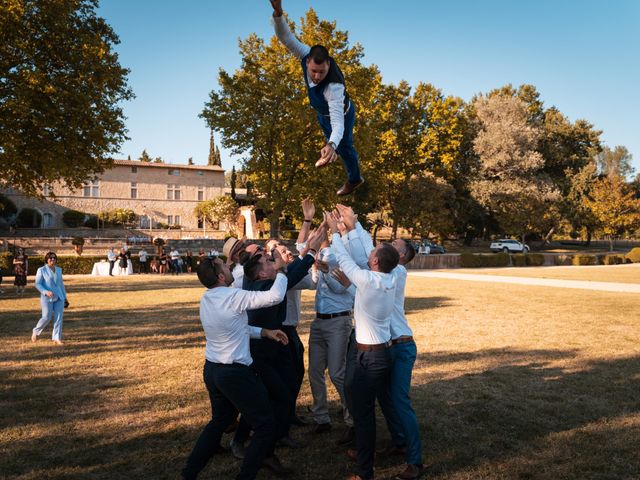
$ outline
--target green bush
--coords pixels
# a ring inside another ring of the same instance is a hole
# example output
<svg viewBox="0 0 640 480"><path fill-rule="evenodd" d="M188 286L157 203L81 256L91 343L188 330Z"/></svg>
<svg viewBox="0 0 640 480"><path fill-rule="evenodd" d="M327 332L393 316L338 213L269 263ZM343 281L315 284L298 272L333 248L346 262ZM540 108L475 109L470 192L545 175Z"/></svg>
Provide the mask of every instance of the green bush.
<svg viewBox="0 0 640 480"><path fill-rule="evenodd" d="M98 217L95 215L87 215L85 220L84 222L84 226L96 229L98 226Z"/></svg>
<svg viewBox="0 0 640 480"><path fill-rule="evenodd" d="M23 228L40 228L42 220L42 216L37 210L30 208L23 208L18 214L16 219L16 223L18 227Z"/></svg>
<svg viewBox="0 0 640 480"><path fill-rule="evenodd" d="M0 252L0 269L6 275L12 272L13 264L12 265L13 259L13 254L10 252Z"/></svg>
<svg viewBox="0 0 640 480"><path fill-rule="evenodd" d="M63 213L62 218L64 223L67 227L74 228L81 226L85 220L85 213L75 210L68 210Z"/></svg>
<svg viewBox="0 0 640 480"><path fill-rule="evenodd" d="M574 265L578 265L582 266L587 265L596 265L597 263L597 257L594 255L582 254L578 254L580 255L574 255L572 260L572 264Z"/></svg>
<svg viewBox="0 0 640 480"><path fill-rule="evenodd" d="M605 265L613 265L624 264L625 262L625 255L611 254L603 256L602 260L602 264Z"/></svg>
<svg viewBox="0 0 640 480"><path fill-rule="evenodd" d="M104 255L95 256L58 255L57 265L63 270L63 274L91 274L93 268L93 264L107 259ZM0 254L0 266L5 274L12 274L13 270L12 261L13 263L13 255L9 252L4 252ZM30 256L28 259L28 275L34 276L39 268L44 265L44 256ZM137 256L132 256L131 259L134 272L139 272L139 262Z"/></svg>
<svg viewBox="0 0 640 480"><path fill-rule="evenodd" d="M545 259L544 255L543 254L535 253L530 253L525 256L527 266L540 266L544 265Z"/></svg>
<svg viewBox="0 0 640 480"><path fill-rule="evenodd" d="M625 255L626 260L632 263L640 263L640 247L635 247L629 252Z"/></svg>
<svg viewBox="0 0 640 480"><path fill-rule="evenodd" d="M461 253L461 268L477 268L500 267L510 266L510 255L505 253L489 254L483 254Z"/></svg>
<svg viewBox="0 0 640 480"><path fill-rule="evenodd" d="M528 255L522 254L513 254L511 257L512 265L516 267L524 267L527 265L526 260L526 256Z"/></svg>
<svg viewBox="0 0 640 480"><path fill-rule="evenodd" d="M14 202L10 199L4 195L0 194L0 217L4 218L4 219L8 220L12 217L17 213L17 208Z"/></svg>

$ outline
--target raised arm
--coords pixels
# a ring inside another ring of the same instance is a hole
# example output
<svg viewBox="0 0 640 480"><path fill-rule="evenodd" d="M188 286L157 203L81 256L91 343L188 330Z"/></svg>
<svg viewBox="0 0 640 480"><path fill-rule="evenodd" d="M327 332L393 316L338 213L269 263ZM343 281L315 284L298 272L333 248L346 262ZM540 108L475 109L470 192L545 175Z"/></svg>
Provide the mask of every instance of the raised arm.
<svg viewBox="0 0 640 480"><path fill-rule="evenodd" d="M235 293L240 297L239 306L239 311L253 310L272 306L282 302L286 294L287 288L287 278L283 273L278 273L270 289L266 291L250 291L239 289L235 289Z"/></svg>
<svg viewBox="0 0 640 480"><path fill-rule="evenodd" d="M272 19L276 35L279 40L289 51L291 53L298 58L301 59L309 53L310 47L299 41L293 34L290 29L286 19L283 14L281 3L281 0L270 0L274 10L273 13Z"/></svg>

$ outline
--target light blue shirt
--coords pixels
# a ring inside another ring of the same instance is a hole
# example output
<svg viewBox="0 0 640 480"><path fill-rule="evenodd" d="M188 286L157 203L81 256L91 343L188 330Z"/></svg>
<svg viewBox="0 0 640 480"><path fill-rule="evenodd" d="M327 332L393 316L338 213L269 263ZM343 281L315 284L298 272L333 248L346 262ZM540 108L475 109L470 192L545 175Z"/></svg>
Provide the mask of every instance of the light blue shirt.
<svg viewBox="0 0 640 480"><path fill-rule="evenodd" d="M352 310L354 301L354 294L348 290L333 277L331 271L339 266L336 258L330 247L326 247L319 252L320 259L329 264L330 271L325 273L318 271L314 271L314 278L317 282L315 303L316 301L316 312L324 314L338 313Z"/></svg>
<svg viewBox="0 0 640 480"><path fill-rule="evenodd" d="M46 265L39 268L36 273L35 284L36 289L43 295L50 290L55 295L52 297L52 301L63 300L67 299L66 292L62 278L62 272L61 268L56 266L54 271L53 271Z"/></svg>

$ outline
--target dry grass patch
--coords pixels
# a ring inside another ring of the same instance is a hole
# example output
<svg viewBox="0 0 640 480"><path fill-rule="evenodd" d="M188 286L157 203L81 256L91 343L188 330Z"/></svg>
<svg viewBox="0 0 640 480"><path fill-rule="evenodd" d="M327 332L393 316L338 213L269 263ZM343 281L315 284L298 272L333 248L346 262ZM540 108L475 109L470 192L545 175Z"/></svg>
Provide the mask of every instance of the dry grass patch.
<svg viewBox="0 0 640 480"><path fill-rule="evenodd" d="M636 452L640 439L640 325L640 304L637 295L465 282L409 277L407 310L419 347L414 383L413 398L423 434L425 459L431 464L430 479L533 479L638 478L640 463ZM210 412L201 376L204 343L196 305L203 290L193 276L167 277L113 278L70 277L67 281L72 307L65 315L65 348L53 348L46 331L35 346L28 339L40 312L36 295L0 301L0 321L4 330L0 346L0 478L23 479L166 479L175 478ZM338 479L350 469L343 451L332 445L341 433L338 427L326 436L313 436L307 426L293 431L310 443L302 451L280 450L279 454L297 469L299 479ZM239 464L228 454L215 456L201 478L216 479L234 478ZM306 342L313 309L312 292L303 294L302 340ZM376 478L389 478L398 471L398 459L379 463ZM312 401L306 380L300 400L301 410ZM388 436L380 421L380 443ZM268 472L260 472L260 479L272 478ZM336 394L332 392L333 410L337 409Z"/></svg>
<svg viewBox="0 0 640 480"><path fill-rule="evenodd" d="M487 275L512 276L530 278L540 278L564 280L572 280L606 282L638 284L640 281L640 264L623 264L625 265L591 266L560 266L538 267L519 267L464 269L456 269L454 273L465 273ZM438 270L445 272L450 272L453 270Z"/></svg>

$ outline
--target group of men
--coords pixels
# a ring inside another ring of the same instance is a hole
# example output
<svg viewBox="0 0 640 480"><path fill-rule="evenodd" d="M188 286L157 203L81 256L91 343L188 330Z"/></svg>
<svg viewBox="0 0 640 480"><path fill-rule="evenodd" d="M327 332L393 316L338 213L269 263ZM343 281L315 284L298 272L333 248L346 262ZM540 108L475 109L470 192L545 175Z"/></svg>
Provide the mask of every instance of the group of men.
<svg viewBox="0 0 640 480"><path fill-rule="evenodd" d="M304 347L297 332L301 289L315 289L315 317L311 325L308 348L308 373L313 399L311 410L314 423L312 431L318 435L331 430L325 381L326 370L339 395L346 429L337 443L346 445L355 440L355 448L346 453L356 463L355 472L346 478L371 480L374 475L374 456L405 454L406 466L395 478L406 480L419 478L424 472L419 427L409 396L412 369L416 358L416 345L404 313L404 290L407 273L404 266L416 254L411 244L400 239L375 246L350 207L338 205L333 212L325 212L320 227L310 230L316 208L310 200L303 201L304 221L297 244L298 256L276 241L267 242L266 249L245 240L228 239L223 250L227 263L218 258L208 258L198 266L198 278L208 289L201 299L200 316L206 336L204 378L211 400L212 418L199 437L182 473L185 480L194 479L220 447L221 436L240 417L231 445L232 453L243 460L237 479L253 479L263 465L280 474L292 472L273 454L277 443L296 448L300 446L289 434L290 425L303 422L296 414L296 402L304 377ZM382 408L393 443L376 453L375 399Z"/></svg>

